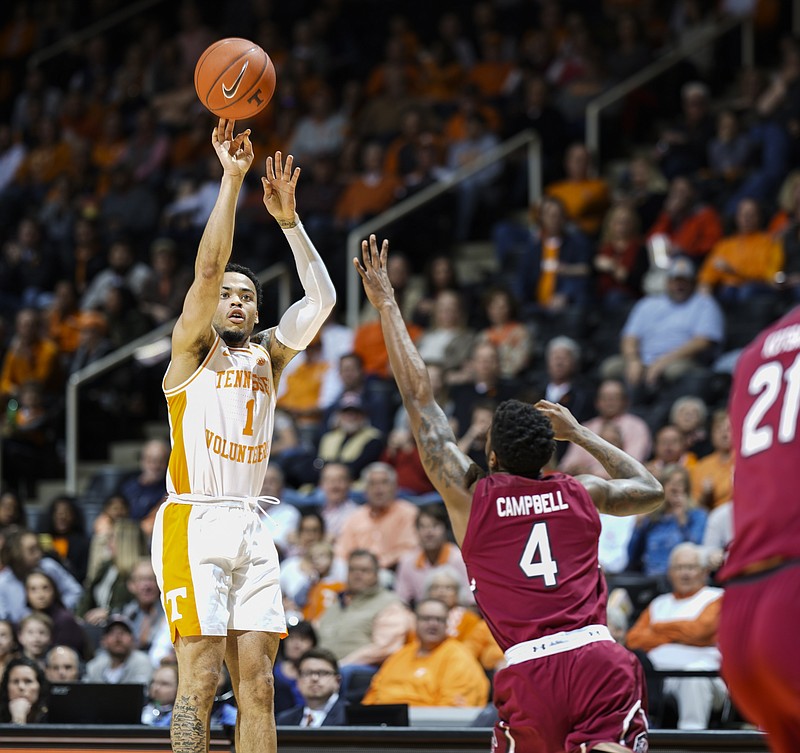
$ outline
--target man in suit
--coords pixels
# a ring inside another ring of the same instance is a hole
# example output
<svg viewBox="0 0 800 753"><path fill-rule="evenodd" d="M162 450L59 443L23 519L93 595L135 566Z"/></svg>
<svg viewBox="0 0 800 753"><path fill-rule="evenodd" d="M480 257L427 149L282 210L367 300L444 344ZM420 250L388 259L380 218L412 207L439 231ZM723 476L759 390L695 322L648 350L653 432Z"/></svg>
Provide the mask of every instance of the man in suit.
<svg viewBox="0 0 800 753"><path fill-rule="evenodd" d="M328 650L313 647L301 657L298 663L298 677L297 686L305 701L305 705L297 705L276 715L276 724L281 725L294 725L304 727L340 726L345 724L345 709L348 702L339 696L341 678L336 657Z"/></svg>

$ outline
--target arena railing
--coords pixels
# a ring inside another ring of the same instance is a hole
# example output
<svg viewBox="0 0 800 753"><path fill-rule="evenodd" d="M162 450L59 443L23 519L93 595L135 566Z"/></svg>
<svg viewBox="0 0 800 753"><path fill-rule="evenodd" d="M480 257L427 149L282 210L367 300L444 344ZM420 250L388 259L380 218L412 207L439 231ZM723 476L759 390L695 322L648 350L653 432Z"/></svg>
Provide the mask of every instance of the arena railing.
<svg viewBox="0 0 800 753"><path fill-rule="evenodd" d="M713 27L686 43L676 47L652 62L641 70L590 101L586 107L585 118L585 143L599 166L601 147L601 115L604 110L616 103L633 91L643 86L737 27L741 27L741 58L743 67L752 67L754 60L754 29L752 19L748 17L732 16L721 20ZM800 16L800 11L795 11L795 17Z"/></svg>
<svg viewBox="0 0 800 753"><path fill-rule="evenodd" d="M125 345L81 369L70 376L66 388L66 431L65 454L66 489L69 494L78 494L79 448L79 393L83 385L121 365L135 356L145 348L154 344L170 335L177 319L173 319L164 323L148 333ZM295 272L283 263L278 263L259 273L258 278L264 286L277 284L279 310L286 310L290 304L292 276Z"/></svg>
<svg viewBox="0 0 800 753"><path fill-rule="evenodd" d="M470 177L488 166L505 159L518 150L527 149L527 186L529 205L541 197L542 187L541 162L541 146L539 138L534 130L525 130L481 154L478 158L455 171L448 177L429 186L356 227L348 233L346 243L349 259L360 256L360 243L370 234L414 212L424 205L453 189ZM358 274L350 264L348 270L346 297L346 320L349 327L355 328L358 323L361 298L361 286Z"/></svg>

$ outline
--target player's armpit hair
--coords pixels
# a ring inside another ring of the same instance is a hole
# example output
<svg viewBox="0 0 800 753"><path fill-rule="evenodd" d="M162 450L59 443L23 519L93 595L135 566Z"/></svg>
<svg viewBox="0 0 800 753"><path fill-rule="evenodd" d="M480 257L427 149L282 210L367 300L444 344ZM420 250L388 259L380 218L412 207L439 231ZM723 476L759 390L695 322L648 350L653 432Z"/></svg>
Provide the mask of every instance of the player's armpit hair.
<svg viewBox="0 0 800 753"><path fill-rule="evenodd" d="M501 470L517 475L536 478L555 452L554 432L549 419L532 405L518 400L507 400L500 404L495 412L490 432L491 440L491 448L497 456Z"/></svg>

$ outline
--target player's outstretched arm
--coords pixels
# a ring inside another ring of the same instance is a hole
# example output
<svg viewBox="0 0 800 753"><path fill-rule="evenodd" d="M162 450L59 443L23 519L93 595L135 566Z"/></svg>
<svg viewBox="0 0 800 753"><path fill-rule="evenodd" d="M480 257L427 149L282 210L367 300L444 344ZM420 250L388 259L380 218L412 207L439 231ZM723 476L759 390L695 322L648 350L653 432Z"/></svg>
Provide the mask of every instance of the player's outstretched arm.
<svg viewBox="0 0 800 753"><path fill-rule="evenodd" d="M600 512L621 516L652 512L663 500L663 488L653 475L638 461L579 423L566 407L545 400L541 400L534 406L550 419L557 440L570 441L584 448L599 461L612 479L607 480L591 475L580 475L575 478L586 488Z"/></svg>
<svg viewBox="0 0 800 753"><path fill-rule="evenodd" d="M253 160L253 148L249 138L249 129L233 137L235 121L220 119L212 134L212 144L223 167L220 190L199 245L195 263L195 276L185 299L183 309L174 329L172 339L172 350L173 360L186 356L193 362L201 348L210 344L214 337L211 325L218 303L225 266L229 261L232 249L236 205L245 176Z"/></svg>
<svg viewBox="0 0 800 753"><path fill-rule="evenodd" d="M266 160L266 175L262 177L263 199L265 206L281 227L292 251L305 295L285 312L277 326L260 334L252 339L263 344L269 351L273 367L273 377L276 389L283 368L299 352L307 347L332 311L336 301L336 292L324 263L304 229L296 212L296 188L301 168L293 168L293 155L288 155L284 163L280 150Z"/></svg>
<svg viewBox="0 0 800 753"><path fill-rule="evenodd" d="M456 539L460 545L466 530L472 495L466 481L473 462L457 448L455 437L444 413L435 401L426 366L408 333L387 274L388 241L384 240L379 252L375 235L371 235L368 241L362 241L362 262L355 258L353 262L361 278L367 297L379 313L385 342L392 370L404 403L424 468L430 480L445 502Z"/></svg>

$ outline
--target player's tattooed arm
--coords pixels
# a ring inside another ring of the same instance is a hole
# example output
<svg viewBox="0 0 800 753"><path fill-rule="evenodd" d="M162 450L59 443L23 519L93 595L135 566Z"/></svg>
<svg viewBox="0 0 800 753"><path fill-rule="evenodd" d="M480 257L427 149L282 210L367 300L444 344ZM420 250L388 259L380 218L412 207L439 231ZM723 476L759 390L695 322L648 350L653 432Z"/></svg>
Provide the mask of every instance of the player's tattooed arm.
<svg viewBox="0 0 800 753"><path fill-rule="evenodd" d="M193 702L190 696L183 695L174 703L171 727L171 740L173 753L203 753L207 748L207 736L205 722L201 719L198 706Z"/></svg>
<svg viewBox="0 0 800 753"><path fill-rule="evenodd" d="M541 399L535 406L550 419L556 439L570 441L582 447L597 459L611 478L607 480L591 475L581 475L576 477L584 486L601 512L620 516L652 512L663 500L663 489L661 485L642 463L580 424L564 406Z"/></svg>
<svg viewBox="0 0 800 753"><path fill-rule="evenodd" d="M256 334L251 338L252 342L260 345L265 348L270 355L272 366L274 388L277 390L281 375L286 365L296 356L299 351L292 349L280 342L275 335L277 327L273 327Z"/></svg>

